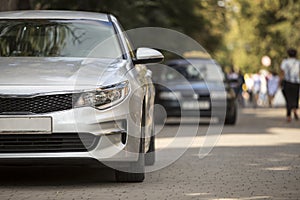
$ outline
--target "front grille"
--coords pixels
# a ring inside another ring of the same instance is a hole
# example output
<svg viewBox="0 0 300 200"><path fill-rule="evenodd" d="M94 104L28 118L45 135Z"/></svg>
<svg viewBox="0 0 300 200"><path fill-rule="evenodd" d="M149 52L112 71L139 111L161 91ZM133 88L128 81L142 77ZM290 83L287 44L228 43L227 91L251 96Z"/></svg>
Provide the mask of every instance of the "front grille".
<svg viewBox="0 0 300 200"><path fill-rule="evenodd" d="M39 153L44 152L42 153L49 152L85 152L91 150L95 148L99 140L99 135L98 137L88 133L53 133L51 134L18 134L0 135L0 153Z"/></svg>
<svg viewBox="0 0 300 200"><path fill-rule="evenodd" d="M54 95L49 95L39 96L28 98L7 98L1 97L0 100L0 113L27 113L31 114L33 113L37 114L46 113L65 110L72 109L73 102L72 99L73 94L58 94Z"/></svg>

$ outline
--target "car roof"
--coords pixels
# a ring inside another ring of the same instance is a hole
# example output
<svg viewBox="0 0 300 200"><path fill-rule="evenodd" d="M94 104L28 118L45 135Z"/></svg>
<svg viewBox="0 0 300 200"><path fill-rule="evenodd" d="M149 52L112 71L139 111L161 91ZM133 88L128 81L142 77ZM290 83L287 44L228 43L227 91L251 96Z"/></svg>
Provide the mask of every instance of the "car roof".
<svg viewBox="0 0 300 200"><path fill-rule="evenodd" d="M187 65L191 63L194 63L196 61L200 61L204 63L212 63L212 62L216 64L218 64L215 60L207 58L189 58L187 59L175 59L167 61L166 64L169 65L173 66L180 65Z"/></svg>
<svg viewBox="0 0 300 200"><path fill-rule="evenodd" d="M107 14L101 13L92 12L76 11L55 10L30 10L28 11L18 11L0 12L0 19L85 19L92 20L109 21L109 17Z"/></svg>

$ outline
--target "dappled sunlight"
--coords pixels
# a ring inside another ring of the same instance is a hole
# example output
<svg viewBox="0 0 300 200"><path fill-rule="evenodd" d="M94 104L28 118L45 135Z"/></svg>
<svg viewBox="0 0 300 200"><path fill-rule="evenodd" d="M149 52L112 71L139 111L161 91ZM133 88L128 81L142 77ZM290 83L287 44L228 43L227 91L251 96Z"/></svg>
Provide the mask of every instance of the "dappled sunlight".
<svg viewBox="0 0 300 200"><path fill-rule="evenodd" d="M267 159L265 160L270 163L274 163L277 162L275 163L285 162L299 158L299 154L286 153L280 152L281 153L276 153L274 156Z"/></svg>
<svg viewBox="0 0 300 200"><path fill-rule="evenodd" d="M242 113L245 114L252 114L256 116L257 117L272 117L277 116L277 115L282 113L284 117L285 111L283 109L279 108L275 109L265 108L254 109L250 108L246 108L242 110ZM260 110L260 112L257 111ZM264 112L261 112L262 111Z"/></svg>
<svg viewBox="0 0 300 200"><path fill-rule="evenodd" d="M298 128L288 128L284 127L286 128L276 127L271 127L273 128L269 128L268 127L267 132L272 133L279 134L284 133L285 135L288 134L290 136L295 136L295 139L298 137L296 136L300 134L300 129ZM300 123L299 126L300 128ZM300 141L300 136L299 139Z"/></svg>
<svg viewBox="0 0 300 200"><path fill-rule="evenodd" d="M230 198L223 198L211 199L214 200L238 200L236 199L243 200L260 200L264 199L262 200L273 198L270 196L256 196L252 197L246 197Z"/></svg>
<svg viewBox="0 0 300 200"><path fill-rule="evenodd" d="M275 171L287 171L292 169L292 167L290 166L277 166L275 167L270 167L264 168L264 170Z"/></svg>
<svg viewBox="0 0 300 200"><path fill-rule="evenodd" d="M200 196L205 196L210 194L208 193L187 193L184 195L193 197Z"/></svg>
<svg viewBox="0 0 300 200"><path fill-rule="evenodd" d="M248 123L249 118L253 118L252 125L252 129L237 129L236 126L225 126L220 136L211 134L203 135L208 128L199 125L199 133L196 137L192 136L189 136L189 125L185 123L184 129L186 134L181 135L179 140L174 141L175 135L165 134L164 131L158 134L156 144L158 150L166 148L174 149L175 148L187 148L187 144L189 148L218 147L249 147L280 146L292 144L300 144L300 136L299 132L300 122L295 121L289 124L284 121L284 108L277 109L243 109L240 111L243 118L246 117L248 120L244 120L240 123ZM283 116L282 121L277 120L282 114ZM214 143L210 143L207 141L215 141ZM167 128L171 128L170 126L166 126Z"/></svg>
<svg viewBox="0 0 300 200"><path fill-rule="evenodd" d="M218 138L214 138L218 142L214 145L217 147L232 147L255 146L277 146L291 144L300 144L300 137L299 130L294 128L289 129L285 128L286 129L276 128L269 128L266 133L259 133L254 135L250 133L232 134L229 133L222 135ZM186 137L180 137L180 142L173 143L174 139L175 138L171 137L157 138L156 144L158 149L169 148L186 148L185 144L190 144L189 148L193 148L208 147L204 142L206 138L210 139L213 137L219 137L214 135L206 136Z"/></svg>
<svg viewBox="0 0 300 200"><path fill-rule="evenodd" d="M195 197L204 198L210 200L263 200L273 198L270 196L257 196L247 197L227 198L219 198L209 197L210 193L186 193L185 195L189 197Z"/></svg>

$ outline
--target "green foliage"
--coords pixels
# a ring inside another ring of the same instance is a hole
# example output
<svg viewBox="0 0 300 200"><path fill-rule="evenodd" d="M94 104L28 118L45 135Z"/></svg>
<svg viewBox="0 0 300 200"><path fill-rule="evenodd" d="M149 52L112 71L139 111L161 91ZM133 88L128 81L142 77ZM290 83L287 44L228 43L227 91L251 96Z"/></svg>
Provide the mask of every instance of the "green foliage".
<svg viewBox="0 0 300 200"><path fill-rule="evenodd" d="M243 69L247 71L255 72L262 68L261 61L262 56L267 55L272 59L272 63L270 70L278 70L282 59L286 57L286 48L291 47L297 48L300 52L300 37L299 33L300 29L300 4L298 0L257 0L253 1L247 0L242 1L236 0L232 0L228 8L227 17L231 21L229 22L230 30L225 36L225 40L224 44L227 48L227 52L225 49L225 53L232 60L232 64L237 68Z"/></svg>
<svg viewBox="0 0 300 200"><path fill-rule="evenodd" d="M168 28L177 30L191 37L200 43L217 60L225 67L234 67L246 72L255 72L262 68L261 61L262 56L267 55L272 59L271 69L278 70L281 61L286 55L286 48L291 47L297 48L300 54L300 4L299 0L84 0L25 0L30 2L31 9L57 9L78 10L111 13L118 17L126 30L134 28L151 26Z"/></svg>
<svg viewBox="0 0 300 200"><path fill-rule="evenodd" d="M210 1L196 0L121 0L84 0L54 0L50 1L46 0L32 0L32 8L43 9L59 9L92 11L110 13L114 14L120 21L126 30L139 27L161 27L168 28L179 31L186 34L196 40L205 48L210 52L214 52L220 45L222 41L224 24L224 10L220 12L221 8L217 6L217 0Z"/></svg>

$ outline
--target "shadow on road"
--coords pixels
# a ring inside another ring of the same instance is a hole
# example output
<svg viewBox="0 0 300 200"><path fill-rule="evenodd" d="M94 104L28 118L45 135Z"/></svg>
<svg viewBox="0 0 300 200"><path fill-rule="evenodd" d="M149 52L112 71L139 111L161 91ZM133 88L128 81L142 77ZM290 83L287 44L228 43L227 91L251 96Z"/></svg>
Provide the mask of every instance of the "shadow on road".
<svg viewBox="0 0 300 200"><path fill-rule="evenodd" d="M104 169L84 167L60 167L56 166L46 167L48 166L42 167L25 166L19 167L10 166L0 167L1 174L0 177L0 187L5 186L70 186L87 184L90 185L102 183L108 184L115 181L114 176L113 170L108 169Z"/></svg>

